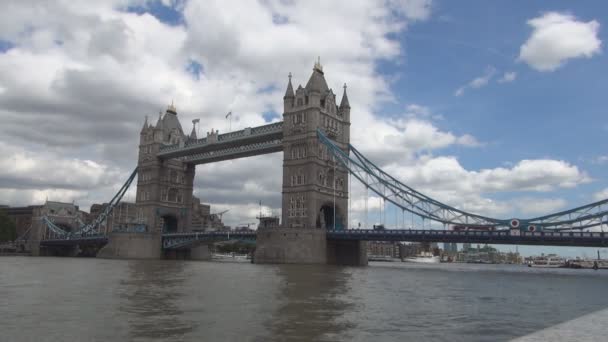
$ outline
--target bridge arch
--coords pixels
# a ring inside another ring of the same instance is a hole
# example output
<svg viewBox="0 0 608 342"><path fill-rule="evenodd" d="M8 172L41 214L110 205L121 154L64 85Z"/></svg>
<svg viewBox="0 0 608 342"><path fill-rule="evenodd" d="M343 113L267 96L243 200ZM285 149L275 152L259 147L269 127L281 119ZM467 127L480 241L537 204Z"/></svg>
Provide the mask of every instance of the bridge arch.
<svg viewBox="0 0 608 342"><path fill-rule="evenodd" d="M178 231L178 219L175 215L171 214L166 214L162 216L161 216L163 224L162 229L163 233L174 233Z"/></svg>
<svg viewBox="0 0 608 342"><path fill-rule="evenodd" d="M327 229L334 230L332 229L340 230L344 229L344 217L343 212L339 205L336 204L334 213L334 204L331 202L324 202L317 213L316 220L316 228ZM335 227L334 224L334 216L335 214Z"/></svg>

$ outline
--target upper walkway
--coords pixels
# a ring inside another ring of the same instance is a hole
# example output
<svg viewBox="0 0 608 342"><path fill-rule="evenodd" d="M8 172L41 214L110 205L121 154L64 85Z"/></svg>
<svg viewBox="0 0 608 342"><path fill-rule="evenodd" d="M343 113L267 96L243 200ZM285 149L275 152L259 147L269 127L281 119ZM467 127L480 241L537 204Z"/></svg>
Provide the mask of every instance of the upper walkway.
<svg viewBox="0 0 608 342"><path fill-rule="evenodd" d="M283 121L269 124L222 134L213 133L209 134L204 138L188 141L182 144L166 145L161 147L158 157L163 159L179 158L187 163L200 164L264 154L282 151L283 127Z"/></svg>

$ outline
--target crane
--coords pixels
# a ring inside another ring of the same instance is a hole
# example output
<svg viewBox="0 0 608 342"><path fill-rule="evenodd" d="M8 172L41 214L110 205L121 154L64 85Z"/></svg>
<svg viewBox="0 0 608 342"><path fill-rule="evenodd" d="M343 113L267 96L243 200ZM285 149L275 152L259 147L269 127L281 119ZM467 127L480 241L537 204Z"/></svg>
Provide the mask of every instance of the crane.
<svg viewBox="0 0 608 342"><path fill-rule="evenodd" d="M222 218L223 214L224 214L230 210L231 209L228 209L220 212L209 214L212 215L217 215L219 218L221 222Z"/></svg>
<svg viewBox="0 0 608 342"><path fill-rule="evenodd" d="M258 223L254 222L251 222L249 223L242 223L238 224L237 228L241 227L245 227L246 226L248 230L250 227L250 225L254 225Z"/></svg>

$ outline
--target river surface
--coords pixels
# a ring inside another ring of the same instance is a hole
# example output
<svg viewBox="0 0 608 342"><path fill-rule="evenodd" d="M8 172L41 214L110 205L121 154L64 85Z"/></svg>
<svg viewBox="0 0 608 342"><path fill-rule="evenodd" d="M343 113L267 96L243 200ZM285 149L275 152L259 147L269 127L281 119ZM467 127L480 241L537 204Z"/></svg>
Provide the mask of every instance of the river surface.
<svg viewBox="0 0 608 342"><path fill-rule="evenodd" d="M521 266L497 265L373 263L368 267L309 266L295 265L254 265L247 263L184 261L138 261L68 258L0 257L0 341L504 341L534 332L608 307L608 271L553 269L532 269Z"/></svg>

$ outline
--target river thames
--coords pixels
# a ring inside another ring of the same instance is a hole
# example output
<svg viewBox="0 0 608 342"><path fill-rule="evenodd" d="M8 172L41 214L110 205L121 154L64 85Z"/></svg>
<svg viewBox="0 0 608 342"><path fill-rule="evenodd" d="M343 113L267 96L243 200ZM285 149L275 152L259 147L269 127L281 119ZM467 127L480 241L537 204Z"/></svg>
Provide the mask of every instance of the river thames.
<svg viewBox="0 0 608 342"><path fill-rule="evenodd" d="M501 341L513 339L608 307L608 271L556 269L533 269L522 266L449 264L421 265L398 263L373 263L368 267L309 266L295 265L256 265L244 263L178 261L138 261L65 258L1 257L0 262L0 340L8 341L295 341Z"/></svg>

